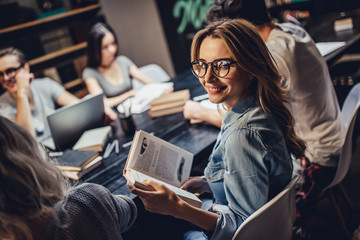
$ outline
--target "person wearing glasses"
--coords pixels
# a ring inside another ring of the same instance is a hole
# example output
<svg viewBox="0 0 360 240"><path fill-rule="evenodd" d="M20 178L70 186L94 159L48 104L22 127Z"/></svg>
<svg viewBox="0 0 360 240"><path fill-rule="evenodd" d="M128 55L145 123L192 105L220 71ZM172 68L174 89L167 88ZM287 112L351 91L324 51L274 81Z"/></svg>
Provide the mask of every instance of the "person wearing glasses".
<svg viewBox="0 0 360 240"><path fill-rule="evenodd" d="M132 193L138 195L143 202L146 209L152 212L168 215L191 222L205 231L191 231L186 233L186 239L231 239L238 227L253 213L279 193L290 182L292 175L292 165L291 154L297 157L304 157L305 143L294 133L294 119L285 105L286 101L285 91L279 87L280 76L268 50L255 27L245 20L240 20L219 21L211 23L201 30L194 36L191 48L192 70L209 95L209 99L212 103L223 104L227 111L222 121L221 129L203 176L193 177L183 184L182 188L197 194L212 193L214 200L209 208L204 202L202 209L193 207L182 200L173 192L164 186L154 181L144 181L154 189L150 191L140 189L129 183L127 185Z"/></svg>
<svg viewBox="0 0 360 240"><path fill-rule="evenodd" d="M39 141L52 137L47 123L46 116L55 110L57 104L63 106L77 102L79 99L67 91L59 84L49 78L44 78L34 79L34 74L30 72L29 64L26 62L25 55L19 50L12 47L0 49L0 82L2 87L7 91L0 96L0 115L10 119L28 131L31 135L36 136Z"/></svg>
<svg viewBox="0 0 360 240"><path fill-rule="evenodd" d="M63 177L61 172L50 159L45 159L42 151L35 139L25 130L6 118L0 116L0 233L1 239L28 240L64 240L81 239L92 240L111 239L122 240L122 235L134 222L137 216L137 209L133 201L126 196L114 195L107 189L100 185L88 183L79 184L74 187L70 187L70 183Z"/></svg>
<svg viewBox="0 0 360 240"><path fill-rule="evenodd" d="M118 56L118 42L115 33L111 27L104 23L100 22L94 25L89 32L87 44L87 66L83 72L83 79L90 94L97 94L103 92L105 96L104 99L104 104L109 107L112 108L117 106L128 98L134 96L137 90L132 88L132 78L139 80L142 84L157 83L142 73L136 65L127 57L122 55Z"/></svg>
<svg viewBox="0 0 360 240"><path fill-rule="evenodd" d="M215 21L223 17L230 18L243 18L255 24L273 57L282 77L280 84L286 89L289 100L288 107L295 119L295 131L307 144L306 158L300 160L296 165L300 163L304 177L303 191L299 193L298 207L304 216L311 214L314 210L318 196L322 190L332 181L335 173L344 139L344 126L337 97L331 79L326 62L317 49L315 44L310 35L301 27L289 22L277 24L272 23L264 0L216 0L209 10L207 17L208 22ZM217 111L205 109L195 102L189 102L185 105L184 116L189 119L198 118L204 121L208 121L220 127L222 117Z"/></svg>

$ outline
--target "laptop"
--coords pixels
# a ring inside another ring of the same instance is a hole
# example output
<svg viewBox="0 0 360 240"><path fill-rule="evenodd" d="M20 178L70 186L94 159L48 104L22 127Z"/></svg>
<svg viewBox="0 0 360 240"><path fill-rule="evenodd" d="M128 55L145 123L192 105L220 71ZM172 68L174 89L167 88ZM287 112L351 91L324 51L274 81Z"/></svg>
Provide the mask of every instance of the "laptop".
<svg viewBox="0 0 360 240"><path fill-rule="evenodd" d="M85 130L86 130L103 126L104 112L103 93L96 95L89 95L85 97L78 102L74 104L68 105L58 109L53 113L47 116L47 119L52 137L55 149L60 150L71 148L80 137ZM48 146L51 144L43 144Z"/></svg>

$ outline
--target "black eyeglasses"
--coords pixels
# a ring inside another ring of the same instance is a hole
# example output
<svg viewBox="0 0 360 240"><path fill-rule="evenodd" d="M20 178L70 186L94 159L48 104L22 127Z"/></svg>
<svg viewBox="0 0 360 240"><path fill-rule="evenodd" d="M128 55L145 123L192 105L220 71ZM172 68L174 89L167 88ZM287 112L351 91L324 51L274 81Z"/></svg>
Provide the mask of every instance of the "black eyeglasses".
<svg viewBox="0 0 360 240"><path fill-rule="evenodd" d="M195 76L199 78L201 78L205 76L207 72L208 66L211 65L211 68L214 74L219 77L223 77L227 76L230 70L231 65L238 62L229 59L218 59L211 62L206 63L205 61L201 60L196 60L192 62L191 63L192 71Z"/></svg>
<svg viewBox="0 0 360 240"><path fill-rule="evenodd" d="M4 81L4 79L5 75L9 77L11 77L15 76L16 72L25 65L23 64L22 63L19 67L15 68L9 68L4 71L5 72L0 72L0 82L3 83Z"/></svg>

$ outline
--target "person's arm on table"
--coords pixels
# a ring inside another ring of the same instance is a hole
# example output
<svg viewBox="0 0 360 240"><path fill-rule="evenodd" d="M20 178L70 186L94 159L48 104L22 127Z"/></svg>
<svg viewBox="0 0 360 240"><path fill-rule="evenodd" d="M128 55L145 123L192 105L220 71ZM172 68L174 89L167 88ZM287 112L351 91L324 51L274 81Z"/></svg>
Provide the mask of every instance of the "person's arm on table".
<svg viewBox="0 0 360 240"><path fill-rule="evenodd" d="M65 90L65 91L62 92L56 100L56 103L61 106L64 106L78 102L80 100L76 96Z"/></svg>
<svg viewBox="0 0 360 240"><path fill-rule="evenodd" d="M204 121L209 123L220 128L221 126L222 121L223 117L217 110L212 109L208 109L200 105L200 104L201 103L190 100L189 100L185 103L183 112L185 119L192 119Z"/></svg>
<svg viewBox="0 0 360 240"><path fill-rule="evenodd" d="M110 107L115 107L130 97L134 96L138 90L134 89L132 89L124 93L114 97L108 98L104 96L104 105ZM85 80L85 83L90 94L98 94L103 93L103 91L101 87L98 83L96 79L90 78L89 78Z"/></svg>

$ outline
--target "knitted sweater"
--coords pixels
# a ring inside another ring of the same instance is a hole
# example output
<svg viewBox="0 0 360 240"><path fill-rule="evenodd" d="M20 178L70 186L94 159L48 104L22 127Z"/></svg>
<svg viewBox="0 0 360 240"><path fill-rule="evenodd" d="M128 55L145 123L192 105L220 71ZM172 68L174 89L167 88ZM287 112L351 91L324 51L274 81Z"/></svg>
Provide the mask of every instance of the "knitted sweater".
<svg viewBox="0 0 360 240"><path fill-rule="evenodd" d="M110 239L122 239L121 233L129 229L136 219L137 211L135 204L130 198L123 196L115 196L110 193L108 189L96 184L90 184L86 183L71 189L67 196L55 205L53 214L50 220L46 231L42 238L45 240L50 239L54 240L77 239L84 239L89 240L94 239L98 240L103 239L109 240Z"/></svg>

